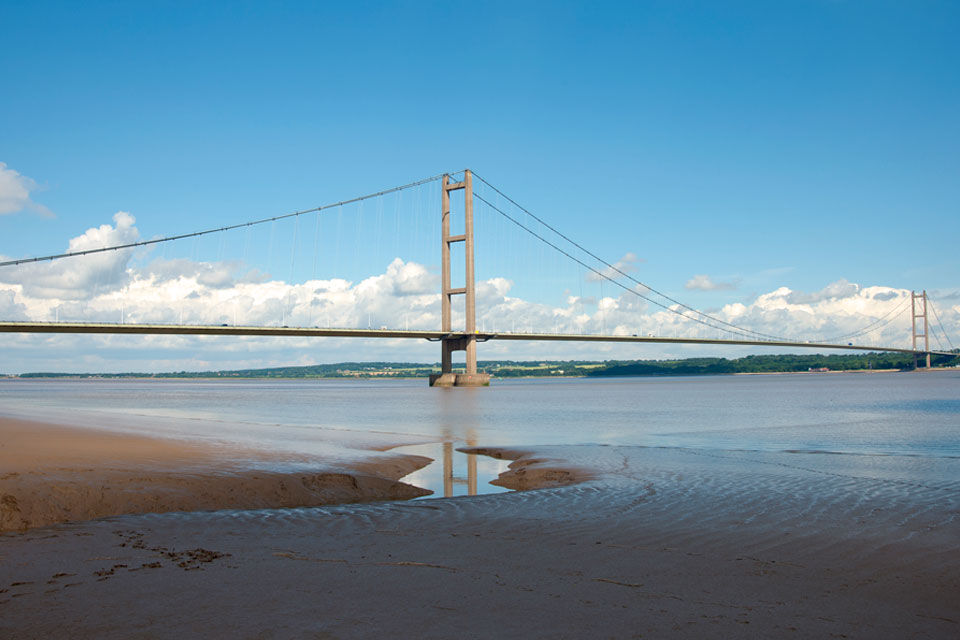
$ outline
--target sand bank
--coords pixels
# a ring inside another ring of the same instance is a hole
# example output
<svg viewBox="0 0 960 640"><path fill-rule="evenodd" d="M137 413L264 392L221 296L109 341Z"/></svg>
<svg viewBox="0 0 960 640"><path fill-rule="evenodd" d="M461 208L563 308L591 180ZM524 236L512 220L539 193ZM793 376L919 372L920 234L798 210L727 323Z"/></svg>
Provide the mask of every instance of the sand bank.
<svg viewBox="0 0 960 640"><path fill-rule="evenodd" d="M130 513L309 506L377 500L408 499L430 493L397 480L430 462L424 457L378 453L387 445L371 441L367 451L351 450L349 455L332 456L328 459L283 455L228 445L148 437L91 429L0 418L0 532Z"/></svg>
<svg viewBox="0 0 960 640"><path fill-rule="evenodd" d="M516 460L504 482L564 485L491 496L280 510L126 516L0 536L0 637L129 637L347 638L386 637L449 638L528 637L537 638L955 638L960 630L960 465L958 460L587 446L486 451Z"/></svg>

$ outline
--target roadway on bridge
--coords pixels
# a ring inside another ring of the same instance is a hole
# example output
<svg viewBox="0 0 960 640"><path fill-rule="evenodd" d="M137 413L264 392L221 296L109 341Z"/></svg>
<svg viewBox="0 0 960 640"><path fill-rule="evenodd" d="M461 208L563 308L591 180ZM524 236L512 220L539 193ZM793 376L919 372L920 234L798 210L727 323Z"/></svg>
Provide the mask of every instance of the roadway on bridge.
<svg viewBox="0 0 960 640"><path fill-rule="evenodd" d="M84 334L265 336L366 338L381 339L423 339L431 341L464 338L470 335L462 332L411 330L330 328L308 327L272 327L209 325L125 324L113 323L78 323L0 322L0 333L61 333ZM940 351L915 351L911 349L871 345L835 344L812 342L802 342L625 335L598 335L531 333L498 333L478 332L473 334L478 342L493 340L634 343L733 345L890 352L921 355L925 354L955 356L955 353Z"/></svg>

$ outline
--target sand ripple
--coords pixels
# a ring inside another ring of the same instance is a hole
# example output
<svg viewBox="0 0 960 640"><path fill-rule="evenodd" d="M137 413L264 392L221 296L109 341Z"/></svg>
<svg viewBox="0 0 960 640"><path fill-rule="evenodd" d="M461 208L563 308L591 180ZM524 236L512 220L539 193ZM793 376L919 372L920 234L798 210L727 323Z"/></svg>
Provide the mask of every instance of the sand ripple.
<svg viewBox="0 0 960 640"><path fill-rule="evenodd" d="M886 458L874 461L802 454L590 446L486 450L515 461L504 481L545 488L486 496L302 508L154 514L117 517L3 536L0 563L0 637L202 637L212 629L225 637L521 637L568 638L603 637L756 638L948 638L960 628L960 496L957 461Z"/></svg>

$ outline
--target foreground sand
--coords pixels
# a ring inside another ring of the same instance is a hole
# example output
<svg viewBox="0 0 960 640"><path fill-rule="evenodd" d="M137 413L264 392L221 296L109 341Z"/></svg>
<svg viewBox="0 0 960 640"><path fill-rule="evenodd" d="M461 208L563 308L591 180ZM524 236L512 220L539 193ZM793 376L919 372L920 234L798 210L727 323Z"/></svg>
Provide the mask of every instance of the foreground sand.
<svg viewBox="0 0 960 640"><path fill-rule="evenodd" d="M431 462L428 458L379 452L398 443L371 434L331 446L328 456L298 456L245 449L232 445L156 438L78 427L56 425L0 417L0 532L129 513L212 510L230 508L295 507L377 500L407 499L431 493L397 480ZM325 437L345 439L343 432Z"/></svg>
<svg viewBox="0 0 960 640"><path fill-rule="evenodd" d="M125 516L0 536L0 637L105 638L353 638L376 637L429 638L636 638L957 638L960 624L960 461L724 452L596 446L481 451L519 460L502 481L521 488L548 487L494 496L279 510Z"/></svg>

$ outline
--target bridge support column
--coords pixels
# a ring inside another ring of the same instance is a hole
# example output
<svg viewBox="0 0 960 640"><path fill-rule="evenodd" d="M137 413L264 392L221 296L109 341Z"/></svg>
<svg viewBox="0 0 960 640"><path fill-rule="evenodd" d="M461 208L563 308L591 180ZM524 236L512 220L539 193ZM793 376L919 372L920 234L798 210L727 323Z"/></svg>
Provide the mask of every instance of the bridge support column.
<svg viewBox="0 0 960 640"><path fill-rule="evenodd" d="M442 332L452 332L451 298L455 295L465 295L465 336L441 339L441 374L430 376L430 386L489 386L489 374L477 373L476 362L476 321L474 260L472 174L470 170L465 170L463 182L451 182L449 174L442 177L441 210L442 304ZM451 244L464 242L465 264L465 281L463 287L455 288L451 287ZM464 233L460 235L450 235L450 192L464 191ZM452 353L461 350L466 352L465 374L454 374L452 367Z"/></svg>
<svg viewBox="0 0 960 640"><path fill-rule="evenodd" d="M926 351L926 369L931 369L931 356L929 350L928 319L927 316L927 296L925 290L919 295L911 290L912 316L912 346L914 353L914 370L918 370L918 357L917 346L918 338L922 337L924 341L923 350ZM922 333L918 333L918 318L922 319ZM918 300L922 300L922 307L918 313Z"/></svg>

